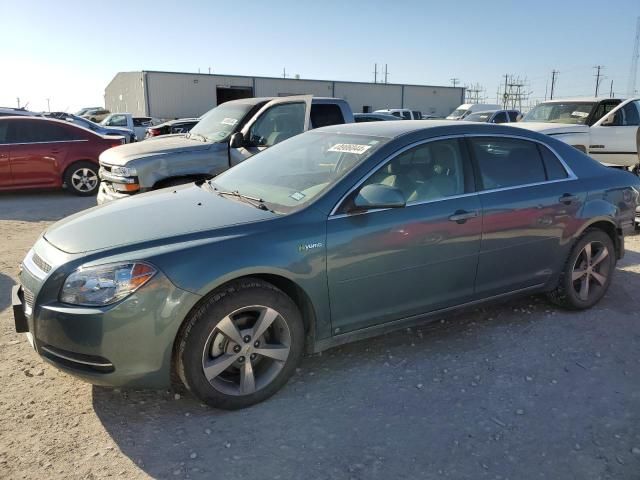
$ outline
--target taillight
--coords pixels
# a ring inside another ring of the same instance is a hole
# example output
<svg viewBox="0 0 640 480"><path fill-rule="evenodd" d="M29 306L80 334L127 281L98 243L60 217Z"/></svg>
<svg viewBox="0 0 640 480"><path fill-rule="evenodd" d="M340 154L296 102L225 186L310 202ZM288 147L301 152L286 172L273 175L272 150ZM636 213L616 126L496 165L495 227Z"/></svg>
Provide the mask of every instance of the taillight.
<svg viewBox="0 0 640 480"><path fill-rule="evenodd" d="M156 136L160 135L160 130L158 129L150 128L147 130L150 136Z"/></svg>

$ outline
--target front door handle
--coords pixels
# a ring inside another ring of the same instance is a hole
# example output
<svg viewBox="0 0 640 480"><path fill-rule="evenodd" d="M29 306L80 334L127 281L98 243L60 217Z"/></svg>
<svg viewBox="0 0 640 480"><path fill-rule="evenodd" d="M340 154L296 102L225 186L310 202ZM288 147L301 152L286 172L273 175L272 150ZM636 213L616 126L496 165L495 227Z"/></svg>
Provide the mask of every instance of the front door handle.
<svg viewBox="0 0 640 480"><path fill-rule="evenodd" d="M570 204L579 200L578 196L566 193L559 198L560 202L564 204Z"/></svg>
<svg viewBox="0 0 640 480"><path fill-rule="evenodd" d="M454 214L449 217L449 220L461 224L465 223L469 219L475 218L478 216L478 212L476 211L457 210Z"/></svg>

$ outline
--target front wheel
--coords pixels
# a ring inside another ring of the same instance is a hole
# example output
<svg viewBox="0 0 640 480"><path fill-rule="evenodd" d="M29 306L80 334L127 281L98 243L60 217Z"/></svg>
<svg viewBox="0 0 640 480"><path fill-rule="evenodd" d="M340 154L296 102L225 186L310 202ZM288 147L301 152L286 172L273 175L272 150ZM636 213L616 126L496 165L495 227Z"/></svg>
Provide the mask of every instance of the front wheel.
<svg viewBox="0 0 640 480"><path fill-rule="evenodd" d="M614 245L609 235L600 230L587 230L573 247L560 278L558 287L549 294L550 299L555 303L563 307L577 310L591 308L603 297L610 285L616 264L616 254Z"/></svg>
<svg viewBox="0 0 640 480"><path fill-rule="evenodd" d="M177 344L177 372L185 386L199 399L211 406L226 409L239 409L261 402L279 390L293 373L302 356L304 339L304 330L301 315L296 305L285 293L268 283L255 279L246 279L231 284L226 288L213 293L187 320Z"/></svg>
<svg viewBox="0 0 640 480"><path fill-rule="evenodd" d="M68 189L73 193L80 196L90 196L97 193L99 184L98 170L98 166L91 162L87 161L81 161L73 164L65 170L64 182Z"/></svg>

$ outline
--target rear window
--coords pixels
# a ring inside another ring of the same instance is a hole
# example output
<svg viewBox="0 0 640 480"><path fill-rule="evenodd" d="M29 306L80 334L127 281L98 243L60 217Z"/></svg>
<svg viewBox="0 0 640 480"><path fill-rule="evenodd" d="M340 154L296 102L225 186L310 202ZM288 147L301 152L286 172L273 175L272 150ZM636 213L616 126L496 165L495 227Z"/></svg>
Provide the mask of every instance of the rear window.
<svg viewBox="0 0 640 480"><path fill-rule="evenodd" d="M517 111L509 111L508 114L510 123L511 122L515 122L517 121L518 113Z"/></svg>
<svg viewBox="0 0 640 480"><path fill-rule="evenodd" d="M339 106L335 104L312 104L310 115L310 119L312 128L317 128L344 123L344 118L341 110Z"/></svg>
<svg viewBox="0 0 640 480"><path fill-rule="evenodd" d="M134 116L133 121L134 126L150 126L151 118L147 117L135 117Z"/></svg>

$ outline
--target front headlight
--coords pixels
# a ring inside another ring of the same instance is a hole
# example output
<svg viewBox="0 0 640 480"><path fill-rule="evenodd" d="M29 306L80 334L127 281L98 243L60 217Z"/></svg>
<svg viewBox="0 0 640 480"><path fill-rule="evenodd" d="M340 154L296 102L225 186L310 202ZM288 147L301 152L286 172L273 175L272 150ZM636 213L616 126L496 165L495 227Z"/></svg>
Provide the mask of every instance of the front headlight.
<svg viewBox="0 0 640 480"><path fill-rule="evenodd" d="M128 296L149 281L158 270L146 263L136 262L112 264L91 267L82 267L69 275L65 281L60 293L60 301L69 304L87 306L105 306L116 302Z"/></svg>
<svg viewBox="0 0 640 480"><path fill-rule="evenodd" d="M137 176L137 172L135 168L129 167L128 167L115 166L111 168L111 172L113 175L126 177L130 177Z"/></svg>

